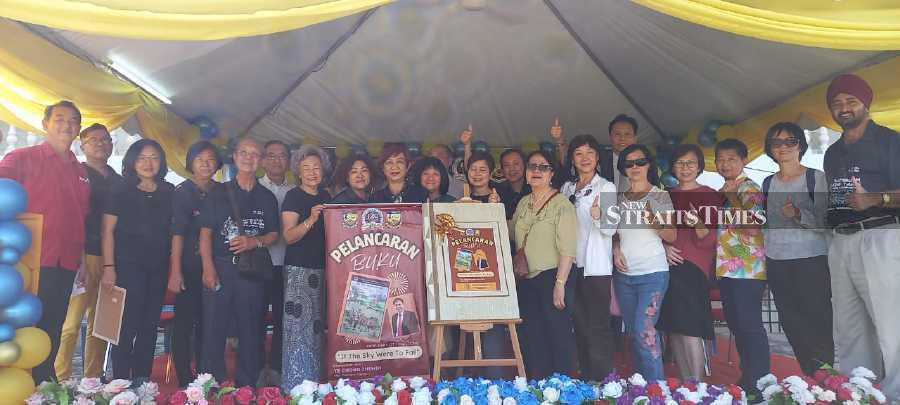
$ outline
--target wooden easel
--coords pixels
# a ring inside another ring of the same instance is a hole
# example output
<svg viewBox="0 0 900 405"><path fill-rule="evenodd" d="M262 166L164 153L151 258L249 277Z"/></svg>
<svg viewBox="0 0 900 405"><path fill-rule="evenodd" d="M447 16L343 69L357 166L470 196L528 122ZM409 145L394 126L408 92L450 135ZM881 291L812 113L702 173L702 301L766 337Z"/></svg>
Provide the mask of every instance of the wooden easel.
<svg viewBox="0 0 900 405"><path fill-rule="evenodd" d="M433 381L440 381L441 372L442 368L459 367L458 375L462 375L462 367L478 367L499 366L516 367L518 376L526 377L522 355L517 332L516 325L522 322L520 318L510 320L485 320L463 321L433 321L429 323L435 327L436 341L436 347L434 358ZM484 359L482 353L481 334L491 329L497 325L504 325L508 327L513 350L514 358L498 359ZM443 360L442 355L444 344L444 332L445 326L456 326L460 328L458 360ZM474 359L465 359L466 333L472 333L474 346Z"/></svg>

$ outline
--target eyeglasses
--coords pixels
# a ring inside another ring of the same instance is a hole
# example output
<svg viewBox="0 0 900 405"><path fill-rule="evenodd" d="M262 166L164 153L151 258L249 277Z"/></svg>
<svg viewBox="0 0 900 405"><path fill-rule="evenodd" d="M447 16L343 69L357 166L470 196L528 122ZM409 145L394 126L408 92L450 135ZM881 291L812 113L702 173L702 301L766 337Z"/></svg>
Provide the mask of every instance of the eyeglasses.
<svg viewBox="0 0 900 405"><path fill-rule="evenodd" d="M538 171L542 173L547 173L551 171L552 170L552 166L548 164L539 164L531 163L527 165L527 167L529 171Z"/></svg>
<svg viewBox="0 0 900 405"><path fill-rule="evenodd" d="M573 204L576 204L577 202L580 198L589 196L592 192L592 188L583 188L583 189L576 191L569 197L569 201Z"/></svg>
<svg viewBox="0 0 900 405"><path fill-rule="evenodd" d="M266 159L270 161L287 160L288 156L284 154L266 154Z"/></svg>
<svg viewBox="0 0 900 405"><path fill-rule="evenodd" d="M777 148L785 146L790 147L794 147L799 145L799 139L795 138L789 138L787 139L771 139L771 144L772 148Z"/></svg>
<svg viewBox="0 0 900 405"><path fill-rule="evenodd" d="M259 158L260 154L257 152L253 152L242 150L237 152L237 155L242 158Z"/></svg>
<svg viewBox="0 0 900 405"><path fill-rule="evenodd" d="M640 159L630 160L625 160L624 165L625 169L629 169L635 166L642 167L647 166L650 162L648 159L644 158L638 158Z"/></svg>
<svg viewBox="0 0 900 405"><path fill-rule="evenodd" d="M674 165L678 167L684 168L688 168L692 169L697 167L699 162L691 160L687 161L685 161L679 160L674 162Z"/></svg>

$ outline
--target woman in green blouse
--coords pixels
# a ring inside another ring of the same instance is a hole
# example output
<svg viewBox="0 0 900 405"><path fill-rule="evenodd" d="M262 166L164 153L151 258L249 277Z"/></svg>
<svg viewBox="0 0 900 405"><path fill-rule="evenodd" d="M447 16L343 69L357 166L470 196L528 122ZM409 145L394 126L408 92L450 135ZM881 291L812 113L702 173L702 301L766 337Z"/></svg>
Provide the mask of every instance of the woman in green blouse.
<svg viewBox="0 0 900 405"><path fill-rule="evenodd" d="M549 376L554 372L570 374L575 370L575 340L569 302L573 296L572 285L568 280L576 250L576 216L574 206L551 185L556 169L550 154L543 151L535 151L528 155L526 170L526 179L533 192L520 201L513 217L516 245L524 248L528 263L527 273L519 274L518 292L520 296L520 307L526 344L525 355L529 376L539 379Z"/></svg>

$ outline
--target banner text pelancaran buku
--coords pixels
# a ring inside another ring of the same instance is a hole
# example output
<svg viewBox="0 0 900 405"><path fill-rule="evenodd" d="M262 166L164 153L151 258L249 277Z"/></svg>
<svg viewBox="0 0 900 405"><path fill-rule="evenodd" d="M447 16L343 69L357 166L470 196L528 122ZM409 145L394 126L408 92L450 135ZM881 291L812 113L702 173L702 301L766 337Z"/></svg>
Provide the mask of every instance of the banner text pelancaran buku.
<svg viewBox="0 0 900 405"><path fill-rule="evenodd" d="M425 260L423 250L422 208L417 204L373 204L369 205L328 205L324 211L326 228L326 275L328 330L325 360L328 379L342 378L362 379L389 373L396 376L428 375L429 369L426 329L428 315L425 305Z"/></svg>

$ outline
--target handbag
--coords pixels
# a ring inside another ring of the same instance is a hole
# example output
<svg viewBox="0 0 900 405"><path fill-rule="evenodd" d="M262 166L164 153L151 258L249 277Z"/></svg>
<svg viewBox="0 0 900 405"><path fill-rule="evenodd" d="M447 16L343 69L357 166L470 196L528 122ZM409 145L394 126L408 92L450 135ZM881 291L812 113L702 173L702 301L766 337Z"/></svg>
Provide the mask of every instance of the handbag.
<svg viewBox="0 0 900 405"><path fill-rule="evenodd" d="M528 261L525 252L525 248L527 244L528 235L530 234L531 229L530 227L523 240L522 246L518 248L513 258L513 266L514 274L521 276L527 275L529 271ZM542 211L555 196L558 192L554 191L553 193L540 208L535 215L536 219ZM530 226L533 227L534 223Z"/></svg>
<svg viewBox="0 0 900 405"><path fill-rule="evenodd" d="M256 279L267 279L272 276L273 268L273 263L268 249L264 247L259 247L240 253L237 261L238 273L243 276ZM239 209L236 200L233 189L236 183L232 183L231 186L226 186L234 220L237 224L240 235L246 235Z"/></svg>

